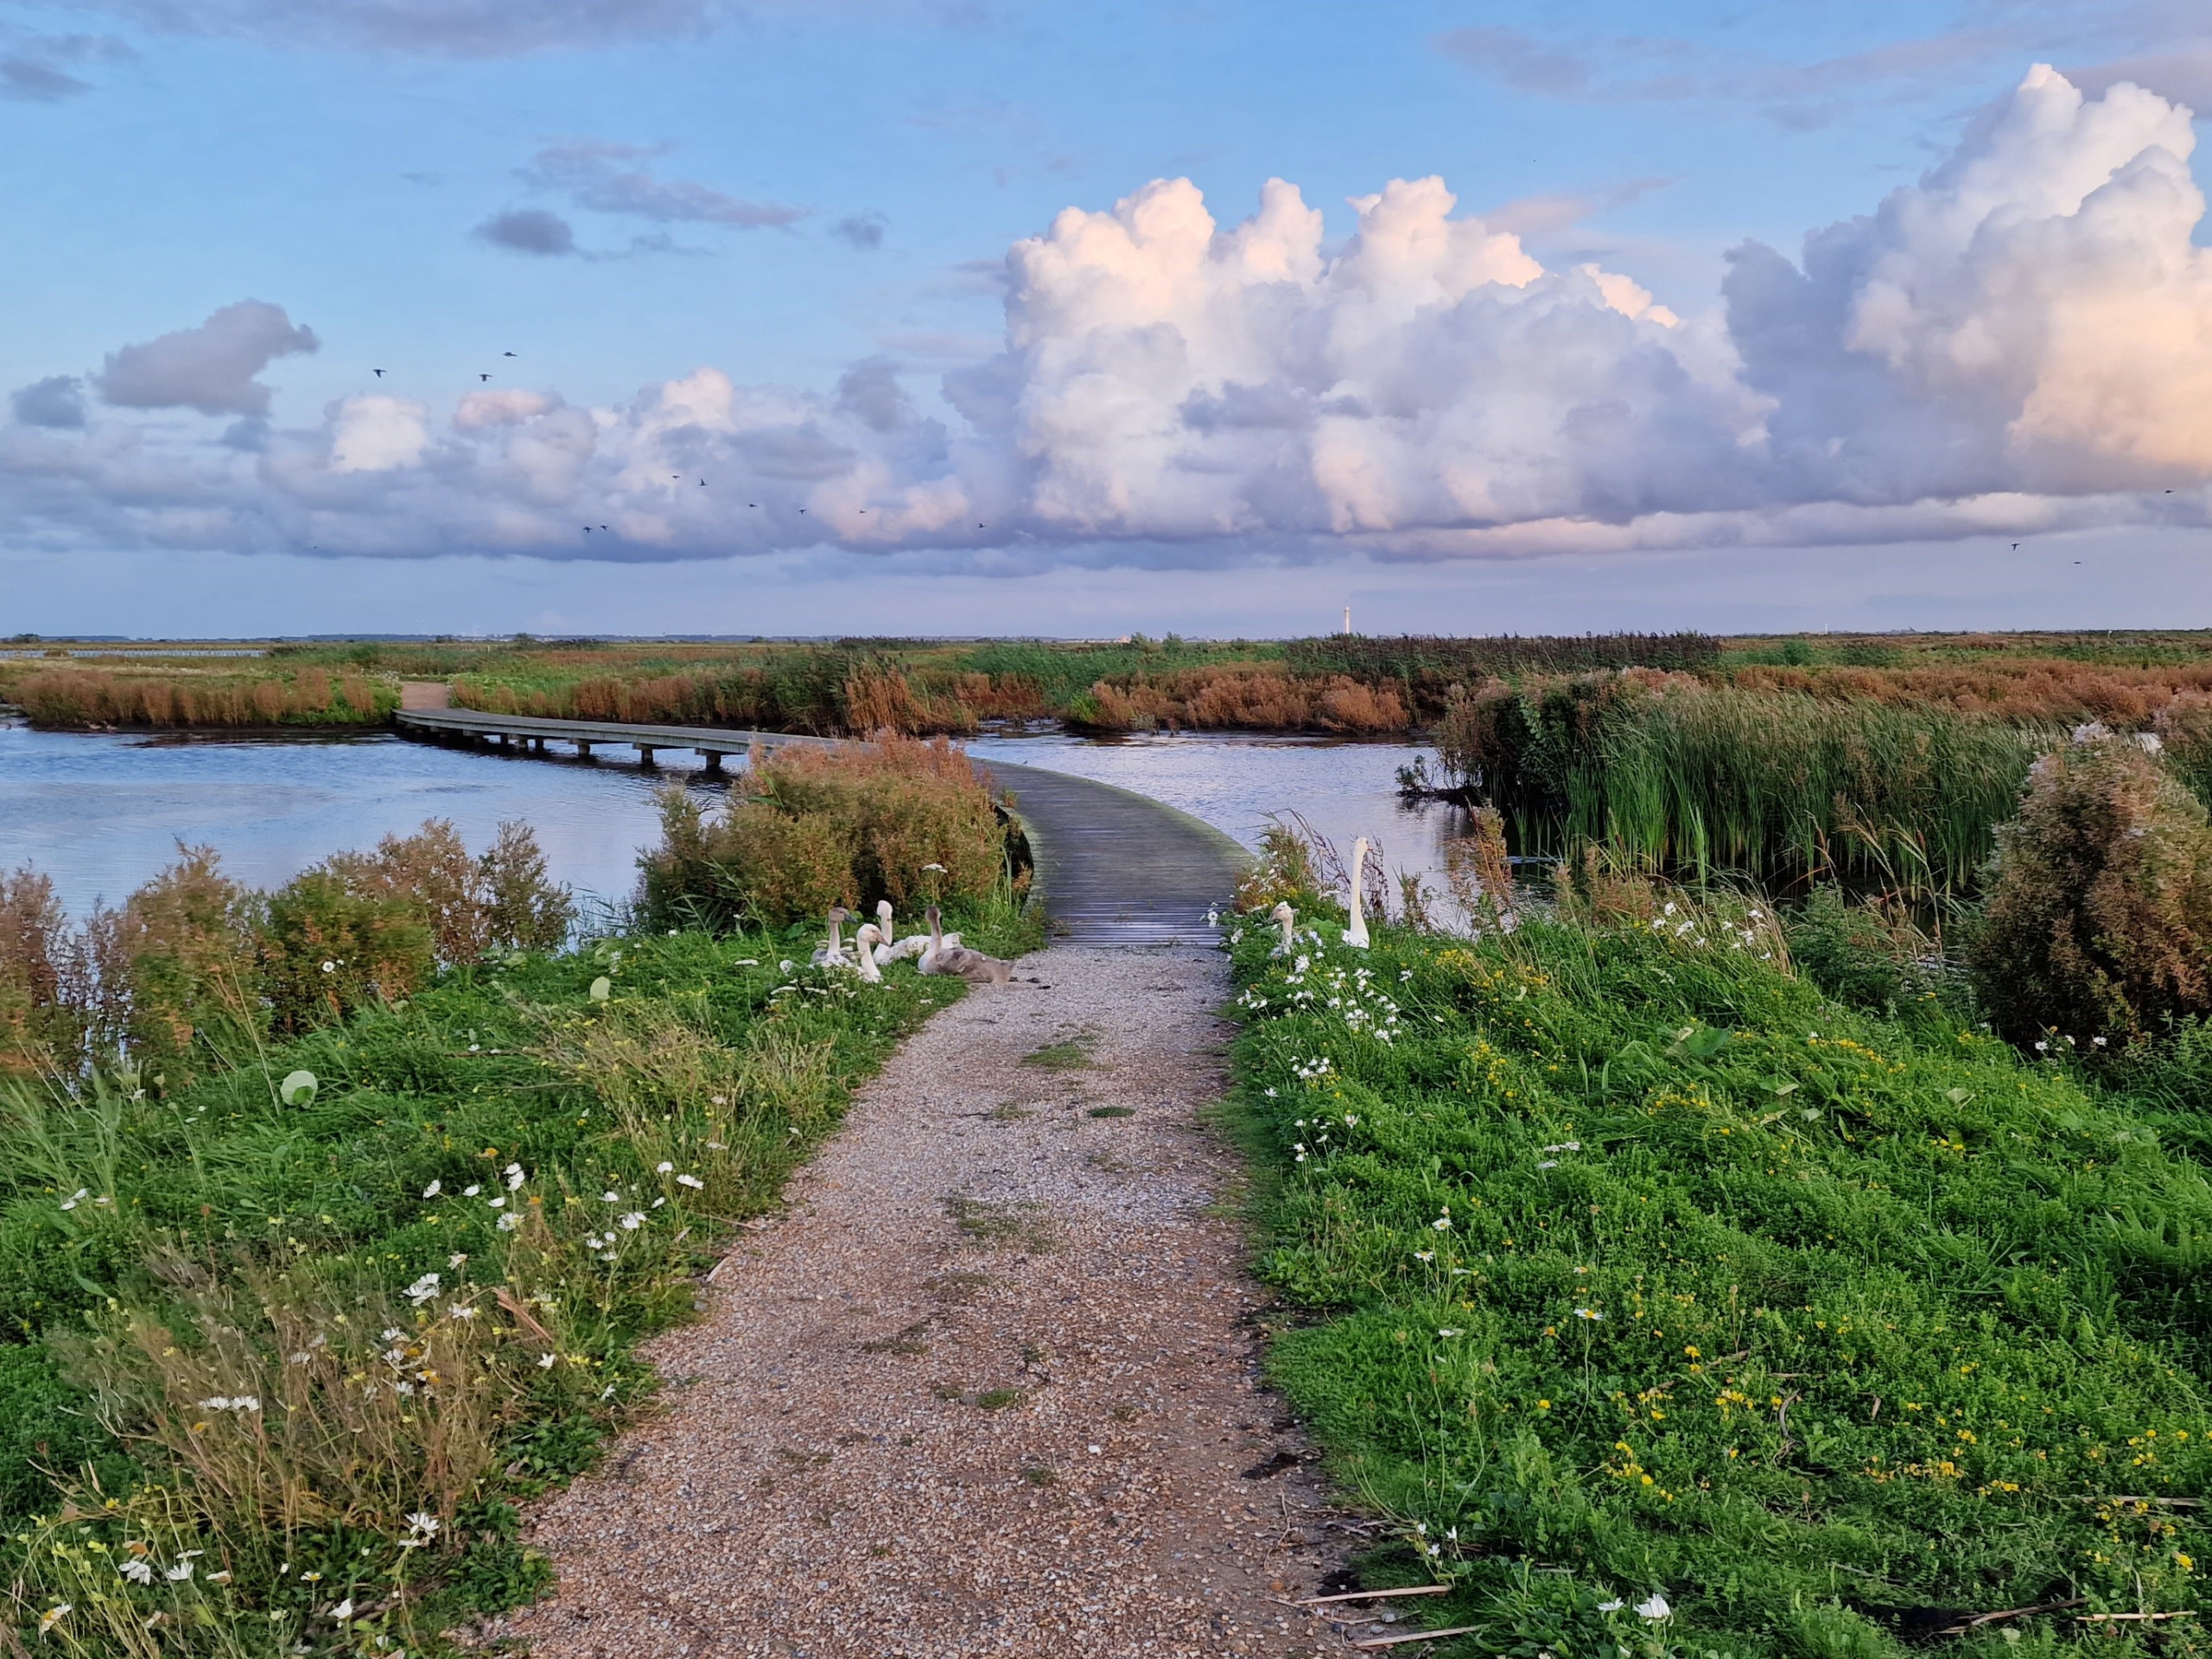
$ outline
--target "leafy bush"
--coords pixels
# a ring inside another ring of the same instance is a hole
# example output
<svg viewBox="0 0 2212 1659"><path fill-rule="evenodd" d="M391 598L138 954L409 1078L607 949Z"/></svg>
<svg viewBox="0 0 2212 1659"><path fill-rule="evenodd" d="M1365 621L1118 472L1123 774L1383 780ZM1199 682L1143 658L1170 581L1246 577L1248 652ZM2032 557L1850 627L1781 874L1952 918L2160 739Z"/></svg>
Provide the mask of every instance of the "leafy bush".
<svg viewBox="0 0 2212 1659"><path fill-rule="evenodd" d="M125 1020L129 1050L140 1068L180 1086L211 1058L204 1045L212 1043L216 1052L245 1050L266 1027L258 984L259 959L256 937L261 912L255 896L222 874L213 849L179 846L180 861L133 893L111 924L95 917L92 929L112 925L112 959L118 966L129 1010Z"/></svg>
<svg viewBox="0 0 2212 1659"><path fill-rule="evenodd" d="M364 1007L396 1001L413 993L435 969L432 927L416 909L396 898L364 897L331 870L306 872L269 898L260 933L260 984L275 1030L289 1035L318 1024L341 1021Z"/></svg>
<svg viewBox="0 0 2212 1659"><path fill-rule="evenodd" d="M829 750L794 746L753 756L743 782L721 814L710 817L679 790L663 797L664 842L642 857L644 913L650 925L760 924L777 928L819 917L834 904L865 908L887 897L902 910L950 899L985 900L1007 877L1007 837L987 790L964 755L945 744L885 735L870 744Z"/></svg>
<svg viewBox="0 0 2212 1659"><path fill-rule="evenodd" d="M552 950L565 940L575 918L571 894L551 880L531 830L520 823L502 823L493 846L472 859L451 823L432 819L413 837L386 836L375 853L339 855L270 896L251 893L226 877L212 849L180 847L178 861L132 894L120 912L101 910L71 929L45 878L28 869L0 879L0 1075L51 1072L83 1078L117 1063L155 1088L180 1089L210 1066L235 1064L255 1052L271 1028L288 1033L408 993L437 965L473 963L490 950Z"/></svg>
<svg viewBox="0 0 2212 1659"><path fill-rule="evenodd" d="M2200 1607L2212 1519L2192 1505L2212 1480L2212 1184L2134 1112L1993 1039L1852 1014L1786 970L1744 908L1675 900L1650 923L1610 930L1530 918L1511 938L1472 944L1378 928L1372 950L1273 958L1268 927L1231 930L1243 1032L1233 1054L1243 1122L1266 1166L1264 1275L1306 1314L1275 1337L1269 1367L1315 1427L1340 1482L1395 1519L1403 1553L1368 1563L1381 1581L1451 1584L1420 1618L1480 1631L1440 1653L1885 1658L1979 1614L2014 1611L2023 1649L2048 1656L2111 1651L2095 1612L2162 1613ZM1961 1649L2003 1651L1988 1627Z"/></svg>
<svg viewBox="0 0 2212 1659"><path fill-rule="evenodd" d="M551 880L529 826L512 821L500 823L494 843L479 857L472 857L451 821L432 819L413 836L386 836L373 855L344 855L327 861L321 868L340 879L352 895L398 900L429 925L437 960L447 966L475 961L492 949L551 950L562 945L574 920L574 900L567 890Z"/></svg>
<svg viewBox="0 0 2212 1659"><path fill-rule="evenodd" d="M2104 739L2057 749L2036 761L2018 817L1999 831L1982 920L1971 959L1980 995L1999 1032L2018 1041L2049 1040L2048 1033L2080 1044L2126 1044L2156 1033L2178 1018L2212 1011L2212 831L2204 805L2131 741Z"/></svg>

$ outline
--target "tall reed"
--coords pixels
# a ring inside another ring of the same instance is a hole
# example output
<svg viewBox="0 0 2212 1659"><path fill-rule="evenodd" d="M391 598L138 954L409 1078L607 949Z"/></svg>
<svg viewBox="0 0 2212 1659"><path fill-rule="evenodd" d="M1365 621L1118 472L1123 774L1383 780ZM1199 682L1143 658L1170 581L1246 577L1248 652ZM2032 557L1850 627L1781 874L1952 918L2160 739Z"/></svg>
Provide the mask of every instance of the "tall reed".
<svg viewBox="0 0 2212 1659"><path fill-rule="evenodd" d="M1544 682L1460 700L1439 740L1447 763L1508 812L1524 850L1559 852L1586 840L1601 841L1643 868L1708 874L1730 870L1781 883L1833 874L1917 894L1967 887L1990 854L1996 827L2013 815L2034 754L2063 735L1947 709L1714 687L1681 677L1606 675Z"/></svg>

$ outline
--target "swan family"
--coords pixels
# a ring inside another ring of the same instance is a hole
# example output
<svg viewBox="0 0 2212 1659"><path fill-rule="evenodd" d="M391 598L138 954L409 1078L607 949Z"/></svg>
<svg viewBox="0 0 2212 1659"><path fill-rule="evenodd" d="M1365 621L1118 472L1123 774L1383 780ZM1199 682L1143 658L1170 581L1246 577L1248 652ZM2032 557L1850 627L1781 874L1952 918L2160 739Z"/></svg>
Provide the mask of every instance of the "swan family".
<svg viewBox="0 0 2212 1659"><path fill-rule="evenodd" d="M924 975L957 976L975 984L1007 984L1012 979L1012 963L964 946L958 933L943 931L939 908L932 904L925 912L930 931L894 940L893 907L887 899L876 906L877 920L860 925L849 949L842 938L843 925L855 918L841 905L828 912L828 938L811 954L812 965L855 970L865 982L882 982L881 966L893 961L918 957L918 970Z"/></svg>

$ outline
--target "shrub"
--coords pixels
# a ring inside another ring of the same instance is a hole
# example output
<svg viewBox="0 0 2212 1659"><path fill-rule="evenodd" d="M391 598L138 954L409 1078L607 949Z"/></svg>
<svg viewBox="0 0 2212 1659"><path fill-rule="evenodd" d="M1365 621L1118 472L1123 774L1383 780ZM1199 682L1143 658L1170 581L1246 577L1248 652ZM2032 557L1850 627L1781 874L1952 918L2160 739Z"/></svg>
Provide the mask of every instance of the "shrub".
<svg viewBox="0 0 2212 1659"><path fill-rule="evenodd" d="M2178 1017L2212 1011L2207 953L2212 950L2212 831L2204 806L2132 741L2106 738L2054 751L2036 762L2018 817L2000 829L1984 914L1972 959L1978 988L1998 1031L2017 1041L2062 1037L2124 1044L2158 1031Z"/></svg>
<svg viewBox="0 0 2212 1659"><path fill-rule="evenodd" d="M557 950L565 942L576 918L571 891L551 880L543 855L528 825L517 820L499 823L494 842L479 859L478 867L489 944L493 947L548 951Z"/></svg>
<svg viewBox="0 0 2212 1659"><path fill-rule="evenodd" d="M127 1040L135 1056L163 1070L170 1085L181 1085L197 1066L258 1038L266 1023L258 993L255 932L259 910L252 894L221 874L214 849L180 846L178 862L133 893L114 921L111 955L128 986ZM213 1056L196 1055L194 1048L204 1040L214 1046Z"/></svg>
<svg viewBox="0 0 2212 1659"><path fill-rule="evenodd" d="M0 872L0 1075L41 1071L54 1066L56 1048L73 1046L63 987L72 944L70 930L48 879L26 868L11 875Z"/></svg>
<svg viewBox="0 0 2212 1659"><path fill-rule="evenodd" d="M2152 727L2171 770L2203 801L2212 807L2212 693L2186 690L2177 693L2159 712Z"/></svg>
<svg viewBox="0 0 2212 1659"><path fill-rule="evenodd" d="M887 897L901 909L953 898L983 900L1007 878L1007 836L988 792L965 757L941 740L927 742L883 734L871 745L823 749L793 747L753 757L744 784L719 816L711 818L678 790L664 797L664 840L641 860L645 917L657 927L698 922L721 927L744 919L775 927L819 916L835 903L865 908Z"/></svg>
<svg viewBox="0 0 2212 1659"><path fill-rule="evenodd" d="M260 981L273 1028L286 1034L345 1019L361 1008L404 999L428 978L435 965L432 929L416 908L397 899L366 896L350 890L343 877L327 869L308 871L270 897L259 936Z"/></svg>
<svg viewBox="0 0 2212 1659"><path fill-rule="evenodd" d="M387 836L373 855L341 855L321 868L339 878L355 896L393 899L410 908L430 926L437 961L448 966L474 961L493 948L550 950L562 944L574 919L574 903L567 889L551 881L531 830L518 821L501 823L494 844L480 857L472 857L450 821L430 820L413 836Z"/></svg>

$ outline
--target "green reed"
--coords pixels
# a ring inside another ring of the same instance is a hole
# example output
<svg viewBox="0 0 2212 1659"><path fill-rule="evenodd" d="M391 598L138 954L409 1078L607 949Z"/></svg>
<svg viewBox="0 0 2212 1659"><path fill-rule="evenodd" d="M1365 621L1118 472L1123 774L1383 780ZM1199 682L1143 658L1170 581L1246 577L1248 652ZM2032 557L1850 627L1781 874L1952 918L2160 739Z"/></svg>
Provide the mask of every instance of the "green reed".
<svg viewBox="0 0 2212 1659"><path fill-rule="evenodd" d="M1990 853L1995 827L2013 815L2033 756L2061 734L1944 709L1682 684L1649 690L1611 676L1538 684L1518 694L1514 717L1495 721L1489 770L1498 779L1524 849L1560 851L1586 840L1604 842L1645 868L1698 874L1732 871L1786 884L1827 874L1922 894L1967 888Z"/></svg>

